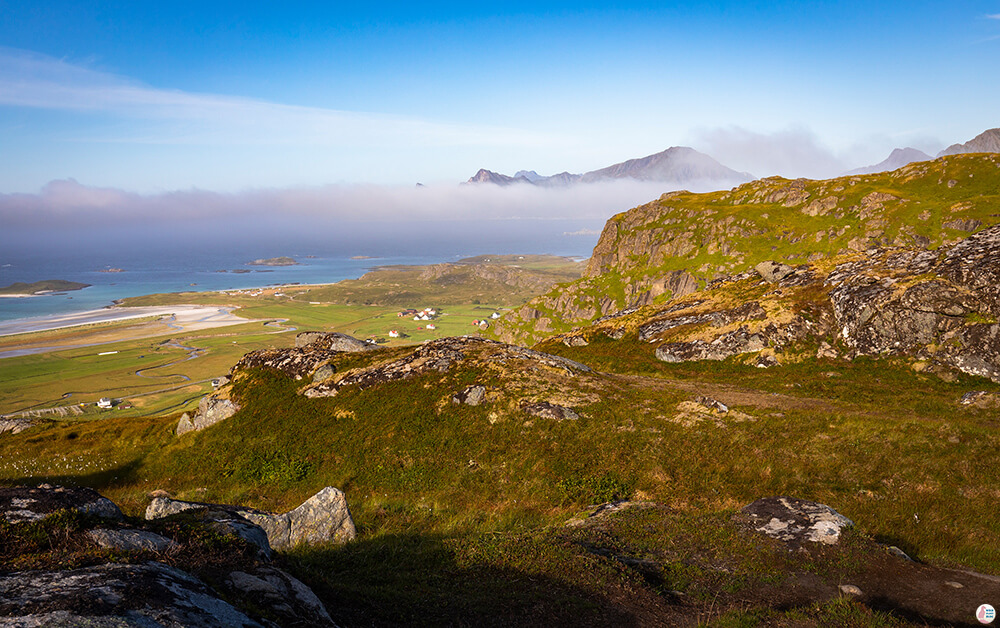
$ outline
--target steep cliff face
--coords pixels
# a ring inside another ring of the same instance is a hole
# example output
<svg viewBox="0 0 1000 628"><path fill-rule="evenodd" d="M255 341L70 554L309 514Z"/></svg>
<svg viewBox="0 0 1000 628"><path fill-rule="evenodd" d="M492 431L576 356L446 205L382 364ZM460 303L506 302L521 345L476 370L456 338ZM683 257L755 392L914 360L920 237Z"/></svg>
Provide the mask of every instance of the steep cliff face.
<svg viewBox="0 0 1000 628"><path fill-rule="evenodd" d="M1000 154L970 154L914 163L890 173L842 177L825 181L789 180L776 177L755 181L724 192L701 194L678 192L663 195L660 199L612 217L606 225L581 280L560 286L533 300L501 320L495 333L507 342L534 342L550 334L569 330L625 308L655 304L693 292L713 280L745 271L768 259L799 264L878 247L914 247L928 250L955 243L975 231L1000 222Z"/></svg>
<svg viewBox="0 0 1000 628"><path fill-rule="evenodd" d="M714 283L702 293L674 300L666 306L641 308L602 320L591 326L547 340L540 345L584 347L604 336L632 346L640 354L653 352L656 358L667 363L738 358L763 368L812 357L909 356L917 370L944 373L955 371L1000 381L1000 224L934 251L895 247L873 249L796 267L775 263L761 263L753 270Z"/></svg>

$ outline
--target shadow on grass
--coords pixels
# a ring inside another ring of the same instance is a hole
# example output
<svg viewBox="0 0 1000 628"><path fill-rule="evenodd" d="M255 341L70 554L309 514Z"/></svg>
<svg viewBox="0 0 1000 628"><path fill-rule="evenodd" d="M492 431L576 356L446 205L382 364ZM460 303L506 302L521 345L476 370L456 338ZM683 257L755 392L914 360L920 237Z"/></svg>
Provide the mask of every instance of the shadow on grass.
<svg viewBox="0 0 1000 628"><path fill-rule="evenodd" d="M494 555L461 566L451 543L443 537L416 535L394 535L353 542L345 546L296 550L282 559L291 572L311 586L323 600L336 622L345 626L571 626L600 625L629 627L643 623L637 615L649 610L626 589L613 583L581 574L581 578L594 581L575 583L570 580L580 571L558 561L529 551L530 556ZM497 566L518 561L528 562L523 566Z"/></svg>
<svg viewBox="0 0 1000 628"><path fill-rule="evenodd" d="M6 484L21 486L36 486L43 484L72 487L86 487L91 488L99 492L120 487L135 485L139 480L140 459L135 459L119 466L84 474L43 474L8 480Z"/></svg>

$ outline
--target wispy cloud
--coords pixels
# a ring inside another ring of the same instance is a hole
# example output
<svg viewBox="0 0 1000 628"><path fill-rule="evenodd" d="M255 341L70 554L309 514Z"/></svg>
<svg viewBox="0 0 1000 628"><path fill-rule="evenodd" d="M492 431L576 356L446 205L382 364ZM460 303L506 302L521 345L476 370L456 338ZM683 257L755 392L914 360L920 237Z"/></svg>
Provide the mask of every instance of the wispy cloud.
<svg viewBox="0 0 1000 628"><path fill-rule="evenodd" d="M24 50L0 47L0 106L21 107L80 112L109 113L129 120L146 122L124 132L79 138L94 141L154 143L311 144L407 143L438 146L485 145L538 145L548 141L544 136L515 129L447 123L411 117L301 106L224 95L157 88L131 79Z"/></svg>
<svg viewBox="0 0 1000 628"><path fill-rule="evenodd" d="M815 134L807 129L795 128L768 133L762 133L735 126L718 128L702 129L695 132L693 144L697 149L708 153L729 167L759 176L781 175L820 178L838 175L847 169L848 164L822 143Z"/></svg>
<svg viewBox="0 0 1000 628"><path fill-rule="evenodd" d="M1000 20L1000 13L996 14L989 14L985 16L986 18Z"/></svg>

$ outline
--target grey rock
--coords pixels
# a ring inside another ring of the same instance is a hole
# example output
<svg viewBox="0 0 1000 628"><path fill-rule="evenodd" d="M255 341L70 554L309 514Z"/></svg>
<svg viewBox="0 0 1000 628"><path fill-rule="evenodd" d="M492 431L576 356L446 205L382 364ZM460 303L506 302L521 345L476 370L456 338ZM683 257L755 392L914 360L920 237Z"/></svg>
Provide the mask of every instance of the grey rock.
<svg viewBox="0 0 1000 628"><path fill-rule="evenodd" d="M819 345L816 355L817 359L837 359L839 355L835 348L829 343L823 340Z"/></svg>
<svg viewBox="0 0 1000 628"><path fill-rule="evenodd" d="M14 435L22 432L34 426L35 422L34 420L26 418L5 418L0 420L0 434L7 433Z"/></svg>
<svg viewBox="0 0 1000 628"><path fill-rule="evenodd" d="M963 405L970 405L983 408L1000 407L1000 394L979 390L981 391L972 391L964 393L959 402Z"/></svg>
<svg viewBox="0 0 1000 628"><path fill-rule="evenodd" d="M521 409L530 415L538 417L557 421L568 420L578 420L580 417L576 412L569 408L559 405L547 402L532 402L524 401L521 404Z"/></svg>
<svg viewBox="0 0 1000 628"><path fill-rule="evenodd" d="M99 528L87 530L86 536L96 543L99 547L122 551L149 551L161 553L175 548L179 545L172 540L155 533L141 530L125 529L116 530Z"/></svg>
<svg viewBox="0 0 1000 628"><path fill-rule="evenodd" d="M76 626L127 627L194 626L209 628L258 628L266 625L255 621L220 598L200 580L180 570L156 561L141 565L109 564L72 570L17 572L0 579L0 626Z"/></svg>
<svg viewBox="0 0 1000 628"><path fill-rule="evenodd" d="M199 431L229 418L239 410L239 406L231 400L214 395L210 395L201 399L194 417L189 417L186 412L178 422L175 432L177 436L193 431Z"/></svg>
<svg viewBox="0 0 1000 628"><path fill-rule="evenodd" d="M694 325L709 324L713 327L719 327L738 322L767 319L767 314L758 302L748 302L738 307L727 310L715 311L706 313L656 319L639 327L639 340L653 343L660 334L671 329L685 325ZM669 309L662 313L670 313Z"/></svg>
<svg viewBox="0 0 1000 628"><path fill-rule="evenodd" d="M853 522L826 505L790 497L774 497L760 499L743 508L742 513L753 530L797 547L807 542L831 545L838 543L842 530L846 527L853 526Z"/></svg>
<svg viewBox="0 0 1000 628"><path fill-rule="evenodd" d="M709 341L698 340L687 342L678 342L666 343L657 348L655 352L656 358L665 362L672 363L696 360L722 360L739 354L757 352L768 346L769 342L766 336L762 333L751 333L745 326Z"/></svg>
<svg viewBox="0 0 1000 628"><path fill-rule="evenodd" d="M331 627L336 626L323 604L310 588L286 572L273 567L258 567L251 573L236 571L230 573L226 580L226 587L241 598L249 598L267 607L285 625L293 625Z"/></svg>
<svg viewBox="0 0 1000 628"><path fill-rule="evenodd" d="M118 520L123 516L120 510L114 503L88 488L68 488L44 484L37 487L0 487L0 514L8 523L20 523L40 520L57 511L69 509L107 519Z"/></svg>
<svg viewBox="0 0 1000 628"><path fill-rule="evenodd" d="M763 355L758 357L756 361L754 362L754 366L758 368L768 368L780 365L778 361L773 355Z"/></svg>
<svg viewBox="0 0 1000 628"><path fill-rule="evenodd" d="M331 364L327 363L320 366L312 375L312 382L319 382L324 381L332 377L336 372L334 368Z"/></svg>
<svg viewBox="0 0 1000 628"><path fill-rule="evenodd" d="M478 385L472 385L467 387L452 397L452 403L461 404L463 403L472 406L477 406L481 404L485 398L486 387Z"/></svg>
<svg viewBox="0 0 1000 628"><path fill-rule="evenodd" d="M847 584L838 586L842 594L859 597L863 595L862 591L858 586Z"/></svg>
<svg viewBox="0 0 1000 628"><path fill-rule="evenodd" d="M155 519L190 510L200 509L210 513L219 512L235 515L262 529L266 534L270 548L278 550L291 548L301 543L337 542L342 543L352 539L357 535L343 492L335 488L326 487L292 511L278 515L244 507L181 501L163 497L155 497L147 508L145 516L147 520Z"/></svg>
<svg viewBox="0 0 1000 628"><path fill-rule="evenodd" d="M704 396L698 396L695 400L695 402L704 407L720 414L726 414L730 411L727 405L715 399Z"/></svg>
<svg viewBox="0 0 1000 628"><path fill-rule="evenodd" d="M912 558L903 551L903 550L896 546L888 546L887 549L888 553L899 558L912 562Z"/></svg>
<svg viewBox="0 0 1000 628"><path fill-rule="evenodd" d="M776 283L793 273L794 269L788 265L774 261L765 261L756 265L754 269L763 279L769 283Z"/></svg>
<svg viewBox="0 0 1000 628"><path fill-rule="evenodd" d="M578 347L587 346L589 343L583 336L575 335L573 336L566 336L562 338L562 343L569 347Z"/></svg>
<svg viewBox="0 0 1000 628"><path fill-rule="evenodd" d="M359 352L375 350L377 346L346 334L334 332L301 332L296 337L295 344L296 348L303 348L309 346L314 346L326 350L340 352Z"/></svg>

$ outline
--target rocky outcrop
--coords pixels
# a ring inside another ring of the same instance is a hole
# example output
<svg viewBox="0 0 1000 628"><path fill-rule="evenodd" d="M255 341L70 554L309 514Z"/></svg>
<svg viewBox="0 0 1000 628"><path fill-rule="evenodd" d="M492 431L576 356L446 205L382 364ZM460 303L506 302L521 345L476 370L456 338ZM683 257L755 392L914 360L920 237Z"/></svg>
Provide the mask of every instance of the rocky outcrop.
<svg viewBox="0 0 1000 628"><path fill-rule="evenodd" d="M374 350L379 348L375 345L358 339L346 334L335 332L322 332L308 331L297 334L294 347L301 348L313 346L325 350L339 352L358 352Z"/></svg>
<svg viewBox="0 0 1000 628"><path fill-rule="evenodd" d="M450 337L424 343L407 356L391 361L353 370L340 377L312 384L303 391L307 397L323 397L336 395L339 390L351 386L362 389L388 382L406 379L430 372L444 373L458 364L470 361L509 365L526 364L554 369L571 374L590 372L589 367L569 359L478 337Z"/></svg>
<svg viewBox="0 0 1000 628"><path fill-rule="evenodd" d="M655 357L661 361L674 363L678 362L708 360L722 360L736 355L761 351L769 344L767 337L761 333L752 333L744 326L739 329L726 333L709 342L702 340L696 340L689 342L676 342L666 343L656 348Z"/></svg>
<svg viewBox="0 0 1000 628"><path fill-rule="evenodd" d="M708 324L712 327L720 327L737 322L766 319L767 315L758 302L750 302L737 307L726 310L705 312L705 313L671 317L652 321L639 327L639 339L648 342L654 341L658 336L671 329L686 325L695 325Z"/></svg>
<svg viewBox="0 0 1000 628"><path fill-rule="evenodd" d="M72 488L43 484L37 487L0 487L0 515L9 523L20 523L37 521L61 510L73 510L86 514L112 520L121 519L123 515L118 507L111 501L89 488Z"/></svg>
<svg viewBox="0 0 1000 628"><path fill-rule="evenodd" d="M240 409L239 405L230 399L214 395L210 395L201 399L193 418L186 413L181 416L174 433L178 436L194 431L198 431L232 417Z"/></svg>
<svg viewBox="0 0 1000 628"><path fill-rule="evenodd" d="M109 564L63 571L35 571L14 573L0 579L0 622L9 626L143 626L203 626L207 628L254 628L264 626L222 599L202 581L180 570L158 562L137 565Z"/></svg>
<svg viewBox="0 0 1000 628"><path fill-rule="evenodd" d="M5 418L0 420L0 434L7 433L14 435L24 431L32 427L36 423L32 419L24 418Z"/></svg>
<svg viewBox="0 0 1000 628"><path fill-rule="evenodd" d="M265 531L270 548L278 550L289 549L301 543L312 543L329 542L342 543L352 539L357 535L343 492L335 488L326 487L292 511L277 515L246 507L181 501L162 496L155 497L148 506L145 515L147 520L156 519L187 511L200 511L211 513L213 519L239 517Z"/></svg>
<svg viewBox="0 0 1000 628"><path fill-rule="evenodd" d="M45 553L50 554L52 568L12 572L5 570L0 578L0 626L97 626L106 627L195 626L220 627L335 626L326 609L311 589L293 576L263 561L267 557L252 551L228 530L212 526L212 521L194 517L164 524L148 523L145 530L114 519L122 517L116 505L90 489L69 489L44 485L37 487L0 488L0 499L6 519L4 556L20 561L19 550L27 553L33 565L44 564ZM109 518L96 525L92 518L45 519L68 509ZM267 540L260 528L243 519L243 525L257 529L266 547ZM47 541L40 545L34 541L41 529ZM109 562L93 564L95 557ZM73 568L82 558L85 566ZM206 535L204 525L216 535ZM21 512L30 509L30 517Z"/></svg>
<svg viewBox="0 0 1000 628"><path fill-rule="evenodd" d="M853 526L853 522L828 506L814 502L788 497L772 497L757 500L743 508L741 512L747 524L755 531L784 542L795 548L807 543L818 543L828 545L837 544L844 528Z"/></svg>
<svg viewBox="0 0 1000 628"><path fill-rule="evenodd" d="M301 347L257 350L244 355L231 369L232 374L252 368L275 369L299 381L310 376L320 367L342 352L325 348L322 341L318 340L314 343Z"/></svg>

